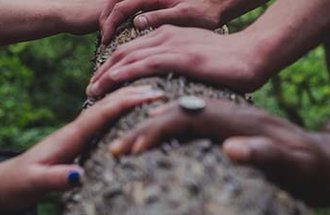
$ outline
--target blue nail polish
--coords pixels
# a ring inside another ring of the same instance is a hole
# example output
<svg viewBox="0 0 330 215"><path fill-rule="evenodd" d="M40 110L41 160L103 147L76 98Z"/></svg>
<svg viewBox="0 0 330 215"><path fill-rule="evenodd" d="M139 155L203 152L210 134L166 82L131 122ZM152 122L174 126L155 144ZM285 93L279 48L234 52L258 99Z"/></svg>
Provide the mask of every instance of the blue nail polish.
<svg viewBox="0 0 330 215"><path fill-rule="evenodd" d="M71 171L68 173L68 177L67 177L69 184L70 184L74 186L80 185L80 180L81 176L79 172L77 171Z"/></svg>

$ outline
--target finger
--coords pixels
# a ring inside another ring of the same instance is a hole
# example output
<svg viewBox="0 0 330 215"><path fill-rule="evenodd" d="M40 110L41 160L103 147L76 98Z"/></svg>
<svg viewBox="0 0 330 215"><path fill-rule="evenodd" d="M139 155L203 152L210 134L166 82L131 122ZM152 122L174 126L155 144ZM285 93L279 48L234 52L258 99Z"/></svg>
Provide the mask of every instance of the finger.
<svg viewBox="0 0 330 215"><path fill-rule="evenodd" d="M116 0L109 0L106 5L106 6L103 10L101 14L99 20L99 24L101 28L104 24L107 18L111 12L113 8L117 2Z"/></svg>
<svg viewBox="0 0 330 215"><path fill-rule="evenodd" d="M253 165L261 169L270 179L275 181L280 185L285 187L285 189L289 189L294 192L301 193L301 186L312 183L318 171L323 164L323 159L318 156L320 155L311 150L306 150L306 148L289 147L285 142L279 142L276 140L264 137L234 137L225 141L223 148L224 151L231 159L239 162Z"/></svg>
<svg viewBox="0 0 330 215"><path fill-rule="evenodd" d="M140 104L162 98L163 96L163 92L155 90L150 87L129 87L117 91L81 114L76 120L71 123L47 138L40 144L28 152L30 156L40 162L47 163L64 163L72 161L83 149L86 142L108 122L116 118L121 114L133 107ZM134 88L139 93L131 93Z"/></svg>
<svg viewBox="0 0 330 215"><path fill-rule="evenodd" d="M147 58L151 56L155 56L168 53L172 51L171 50L167 48L159 47L150 47L152 48L147 48L140 50L136 50L129 53L112 65L110 69L108 70L109 72L114 71L121 68L139 61L145 60Z"/></svg>
<svg viewBox="0 0 330 215"><path fill-rule="evenodd" d="M54 166L39 166L33 169L33 174L32 183L34 187L34 191L37 192L63 191L71 188L80 184L83 173L83 169L76 165L58 165Z"/></svg>
<svg viewBox="0 0 330 215"><path fill-rule="evenodd" d="M308 167L313 164L313 163L309 154L300 149L288 147L285 142L281 143L276 140L266 137L233 137L226 140L223 144L223 150L232 160L253 165L265 171L268 176L274 177L278 180L283 181L288 180L295 180L300 177L304 177L310 173Z"/></svg>
<svg viewBox="0 0 330 215"><path fill-rule="evenodd" d="M169 103L171 104L167 104L160 106L159 106L149 111L148 114L151 117L153 117L162 115L174 108L177 105L174 103Z"/></svg>
<svg viewBox="0 0 330 215"><path fill-rule="evenodd" d="M170 2L169 0L165 1L155 1L135 0L126 0L116 4L104 23L101 27L103 32L102 41L103 44L109 44L111 38L115 31L115 30L119 25L121 23L125 20L139 11L144 10L142 11L159 9L165 7Z"/></svg>
<svg viewBox="0 0 330 215"><path fill-rule="evenodd" d="M223 145L223 149L226 154L233 160L240 162L249 163L258 166L265 166L276 163L279 159L283 159L286 155L275 145L271 139L264 137L232 137L224 141Z"/></svg>
<svg viewBox="0 0 330 215"><path fill-rule="evenodd" d="M190 127L190 118L183 116L185 115L177 114L179 113L177 109L173 109L170 111L163 115L155 117L144 122L137 126L135 129L125 136L113 142L109 147L112 154L116 156L131 152L135 153L139 153L159 143L167 138L174 137L178 135L189 131Z"/></svg>
<svg viewBox="0 0 330 215"><path fill-rule="evenodd" d="M112 66L118 62L121 62L121 59L125 58L125 57L133 52L138 51L152 47L156 47L161 43L160 38L156 36L148 37L150 35L146 35L146 36L139 38L138 39L123 45L121 45L119 49L115 51L109 59L96 71L91 80L89 85L86 90L87 95L92 96L91 89L92 85L98 81Z"/></svg>
<svg viewBox="0 0 330 215"><path fill-rule="evenodd" d="M149 27L158 27L162 25L163 24L176 24L176 26L178 22L188 24L189 20L184 17L182 13L181 15L176 7L173 8L165 9L155 11L147 12L144 13L134 18L134 26L139 29L143 30Z"/></svg>
<svg viewBox="0 0 330 215"><path fill-rule="evenodd" d="M95 96L103 95L111 90L116 85L126 81L136 80L135 79L152 75L158 75L163 74L167 72L177 72L175 73L185 72L184 67L188 60L186 56L175 53L165 53L154 56L151 56L140 61L117 68L114 70L110 70L104 74L98 81L91 86L89 94Z"/></svg>
<svg viewBox="0 0 330 215"><path fill-rule="evenodd" d="M172 8L168 8L154 11L146 12L134 18L134 25L136 28L143 29L150 27L158 27L164 24L170 24L178 26L200 27L204 27L200 21L201 19L200 17L204 15L199 12L198 8L194 7L190 4L179 4Z"/></svg>

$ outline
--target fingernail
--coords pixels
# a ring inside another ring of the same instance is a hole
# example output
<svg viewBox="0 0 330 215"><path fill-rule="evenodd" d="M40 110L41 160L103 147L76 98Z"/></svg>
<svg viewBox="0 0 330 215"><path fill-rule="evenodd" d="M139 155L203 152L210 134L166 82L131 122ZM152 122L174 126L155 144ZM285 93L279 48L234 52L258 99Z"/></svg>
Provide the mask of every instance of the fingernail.
<svg viewBox="0 0 330 215"><path fill-rule="evenodd" d="M150 116L157 116L163 114L166 109L164 106L161 106L157 107L155 109L151 109L148 114Z"/></svg>
<svg viewBox="0 0 330 215"><path fill-rule="evenodd" d="M140 85L142 86L138 86L135 88L137 93L144 93L154 88L153 87L152 85Z"/></svg>
<svg viewBox="0 0 330 215"><path fill-rule="evenodd" d="M91 78L89 83L94 83L96 78L95 74L94 76L93 74L92 78Z"/></svg>
<svg viewBox="0 0 330 215"><path fill-rule="evenodd" d="M114 140L113 143L110 144L109 148L110 152L114 155L118 155L121 154L123 141L119 140Z"/></svg>
<svg viewBox="0 0 330 215"><path fill-rule="evenodd" d="M81 173L75 170L73 170L69 172L67 178L69 184L73 186L77 186L81 184Z"/></svg>
<svg viewBox="0 0 330 215"><path fill-rule="evenodd" d="M163 96L164 94L164 92L160 90L156 89L151 89L147 90L144 94L145 95L148 97L152 97Z"/></svg>
<svg viewBox="0 0 330 215"><path fill-rule="evenodd" d="M112 79L116 79L119 75L121 72L119 69L116 69L110 72L110 76Z"/></svg>
<svg viewBox="0 0 330 215"><path fill-rule="evenodd" d="M225 141L223 147L225 153L233 160L240 161L245 162L243 161L247 161L250 159L251 151L249 146L244 142L236 140L227 140L229 141Z"/></svg>
<svg viewBox="0 0 330 215"><path fill-rule="evenodd" d="M97 95L101 94L101 89L98 82L93 84L90 86L90 92L89 90L90 94L92 94L94 96L99 96Z"/></svg>
<svg viewBox="0 0 330 215"><path fill-rule="evenodd" d="M141 137L138 137L133 145L132 152L134 154L138 154L142 152L145 144L145 137L143 136L139 136Z"/></svg>
<svg viewBox="0 0 330 215"><path fill-rule="evenodd" d="M146 17L147 16L141 15L137 17L136 20L136 24L139 29L144 29L148 27L148 21Z"/></svg>

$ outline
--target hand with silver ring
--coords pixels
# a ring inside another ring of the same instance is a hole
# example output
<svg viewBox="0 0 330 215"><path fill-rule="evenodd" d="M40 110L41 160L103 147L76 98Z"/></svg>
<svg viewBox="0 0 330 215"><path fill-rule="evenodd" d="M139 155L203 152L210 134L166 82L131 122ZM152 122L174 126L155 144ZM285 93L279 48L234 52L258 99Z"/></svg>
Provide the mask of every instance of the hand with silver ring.
<svg viewBox="0 0 330 215"><path fill-rule="evenodd" d="M285 188L312 204L317 205L330 205L330 182L330 132L316 133L309 132L285 120L274 117L264 111L251 106L238 106L230 102L192 97L183 97L178 101L158 108L150 112L150 118L139 125L123 137L113 142L109 150L116 156L128 153L140 153L165 140L186 134L204 138L210 138L217 142L225 139L222 148L229 158L237 162L254 165L264 171L267 176Z"/></svg>

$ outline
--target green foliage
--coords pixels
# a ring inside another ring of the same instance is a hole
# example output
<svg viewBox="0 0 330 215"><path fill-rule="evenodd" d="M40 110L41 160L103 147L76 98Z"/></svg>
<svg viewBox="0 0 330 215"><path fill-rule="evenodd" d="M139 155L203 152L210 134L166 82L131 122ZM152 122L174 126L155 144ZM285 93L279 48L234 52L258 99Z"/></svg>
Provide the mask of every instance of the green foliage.
<svg viewBox="0 0 330 215"><path fill-rule="evenodd" d="M330 120L330 83L329 74L327 71L324 59L324 51L322 47L319 47L294 64L282 71L278 78L281 83L281 87L279 90L275 90L274 81L270 82L255 94L255 100L256 104L267 109L271 112L294 121L293 116L290 116L288 109L289 108L296 110L297 117L299 117L303 125L304 126L310 129L318 129L325 123Z"/></svg>
<svg viewBox="0 0 330 215"><path fill-rule="evenodd" d="M44 136L50 133L66 122L73 119L78 112L84 99L84 89L90 75L91 67L90 59L93 57L95 35L80 37L70 37L67 35L61 35L33 42L16 44L0 50L0 119L1 123L0 132L0 148L23 149L31 146Z"/></svg>

